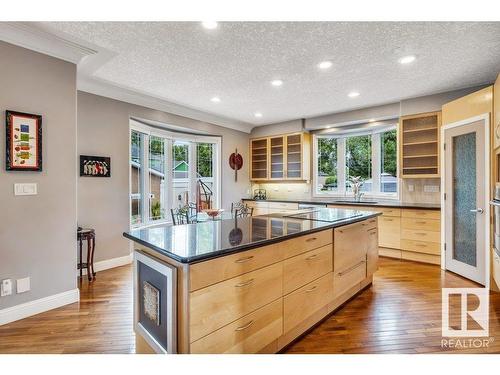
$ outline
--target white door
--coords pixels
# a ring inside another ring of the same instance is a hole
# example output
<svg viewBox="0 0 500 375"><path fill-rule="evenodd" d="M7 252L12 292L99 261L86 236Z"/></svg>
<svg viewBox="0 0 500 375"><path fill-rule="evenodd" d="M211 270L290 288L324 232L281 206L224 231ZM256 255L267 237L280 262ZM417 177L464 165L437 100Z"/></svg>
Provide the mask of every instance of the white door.
<svg viewBox="0 0 500 375"><path fill-rule="evenodd" d="M449 270L486 286L489 273L486 266L489 244L489 177L489 165L488 118L481 116L470 120L448 125L443 128L444 134L444 166L443 170L444 186L444 212L445 268Z"/></svg>

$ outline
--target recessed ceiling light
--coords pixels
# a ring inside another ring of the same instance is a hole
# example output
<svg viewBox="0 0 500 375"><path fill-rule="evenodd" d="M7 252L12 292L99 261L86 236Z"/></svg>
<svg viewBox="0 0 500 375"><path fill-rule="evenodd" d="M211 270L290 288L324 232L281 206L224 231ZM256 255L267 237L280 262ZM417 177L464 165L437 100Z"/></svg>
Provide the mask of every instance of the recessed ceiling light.
<svg viewBox="0 0 500 375"><path fill-rule="evenodd" d="M210 100L215 103L219 103L221 101L219 97L215 96L216 97L212 97Z"/></svg>
<svg viewBox="0 0 500 375"><path fill-rule="evenodd" d="M263 116L262 113L258 112L255 112L254 115L256 118L261 118Z"/></svg>
<svg viewBox="0 0 500 375"><path fill-rule="evenodd" d="M202 24L202 26L206 29L212 30L217 28L218 27L218 23L215 21L203 21Z"/></svg>
<svg viewBox="0 0 500 375"><path fill-rule="evenodd" d="M375 122L375 119L370 119L369 121L370 123Z"/></svg>
<svg viewBox="0 0 500 375"><path fill-rule="evenodd" d="M404 64L408 64L414 62L416 59L417 58L413 55L408 55L410 56L406 56L399 59L399 63Z"/></svg>
<svg viewBox="0 0 500 375"><path fill-rule="evenodd" d="M350 92L348 95L348 97L353 98L357 97L361 94L358 92L352 91L354 92Z"/></svg>
<svg viewBox="0 0 500 375"><path fill-rule="evenodd" d="M272 80L271 82L271 86L272 85L277 87L283 85L283 81L279 79L275 79L277 80Z"/></svg>
<svg viewBox="0 0 500 375"><path fill-rule="evenodd" d="M323 61L318 64L318 68L324 70L328 69L334 64L330 61Z"/></svg>

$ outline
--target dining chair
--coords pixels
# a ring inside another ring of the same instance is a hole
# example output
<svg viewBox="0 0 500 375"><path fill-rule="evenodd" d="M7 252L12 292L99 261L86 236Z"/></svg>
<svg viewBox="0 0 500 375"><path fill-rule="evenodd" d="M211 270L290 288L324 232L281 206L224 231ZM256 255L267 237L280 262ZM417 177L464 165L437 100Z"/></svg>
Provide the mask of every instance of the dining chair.
<svg viewBox="0 0 500 375"><path fill-rule="evenodd" d="M249 217L253 216L253 207L248 207L246 205L239 209L236 209L234 215L236 218L241 217Z"/></svg>
<svg viewBox="0 0 500 375"><path fill-rule="evenodd" d="M231 205L231 213L233 213L238 210L244 209L247 205L240 201L238 202L232 202Z"/></svg>
<svg viewBox="0 0 500 375"><path fill-rule="evenodd" d="M171 212L172 221L173 225L177 225L186 224L190 223L189 216L189 210L188 206L182 206L184 207L174 208L170 210Z"/></svg>

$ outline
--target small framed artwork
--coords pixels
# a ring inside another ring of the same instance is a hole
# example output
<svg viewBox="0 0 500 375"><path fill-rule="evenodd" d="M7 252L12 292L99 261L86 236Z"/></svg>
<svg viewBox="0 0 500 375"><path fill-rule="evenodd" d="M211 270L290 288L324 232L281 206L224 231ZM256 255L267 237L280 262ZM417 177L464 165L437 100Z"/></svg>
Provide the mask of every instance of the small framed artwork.
<svg viewBox="0 0 500 375"><path fill-rule="evenodd" d="M90 156L84 155L80 155L80 176L91 177L111 177L111 161L110 157Z"/></svg>
<svg viewBox="0 0 500 375"><path fill-rule="evenodd" d="M42 116L37 115L6 110L6 169L10 171L42 171Z"/></svg>

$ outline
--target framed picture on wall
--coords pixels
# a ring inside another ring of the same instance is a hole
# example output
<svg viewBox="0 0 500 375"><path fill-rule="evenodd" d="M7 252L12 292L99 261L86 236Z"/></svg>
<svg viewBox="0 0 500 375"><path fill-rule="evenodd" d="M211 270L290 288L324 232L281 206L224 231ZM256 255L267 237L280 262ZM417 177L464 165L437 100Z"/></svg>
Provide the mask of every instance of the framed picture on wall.
<svg viewBox="0 0 500 375"><path fill-rule="evenodd" d="M111 177L111 161L110 157L80 155L80 176L89 177Z"/></svg>
<svg viewBox="0 0 500 375"><path fill-rule="evenodd" d="M6 110L6 169L10 171L42 171L42 115L37 115Z"/></svg>

